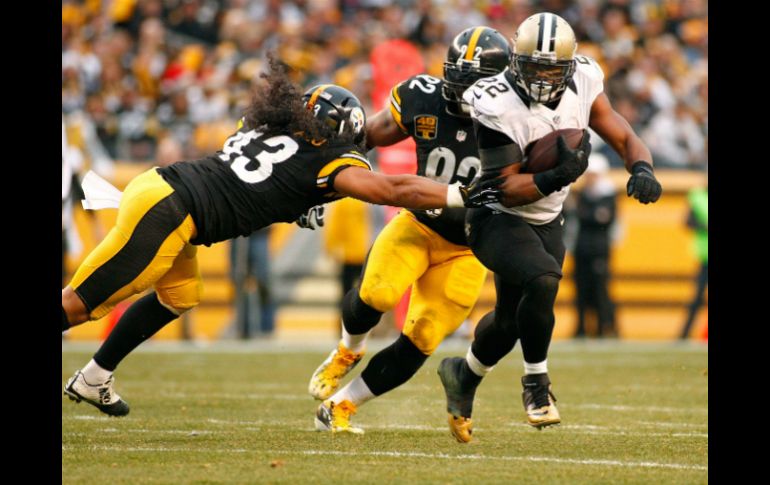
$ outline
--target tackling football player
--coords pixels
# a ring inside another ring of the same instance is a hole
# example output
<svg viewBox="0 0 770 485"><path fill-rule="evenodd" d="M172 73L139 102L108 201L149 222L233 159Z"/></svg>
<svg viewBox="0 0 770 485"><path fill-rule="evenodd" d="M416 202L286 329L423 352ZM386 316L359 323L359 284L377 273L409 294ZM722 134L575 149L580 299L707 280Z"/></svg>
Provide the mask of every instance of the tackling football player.
<svg viewBox="0 0 770 485"><path fill-rule="evenodd" d="M64 391L72 400L89 402L107 415L120 416L128 414L130 406L113 390L113 372L124 357L168 323L198 304L202 285L196 257L196 245L206 245L250 233L275 222L293 222L312 207L347 196L373 203L429 209L463 205L467 192L458 185L450 186L413 175L385 175L371 172L370 164L360 151L365 135L365 116L358 99L346 89L331 84L316 86L301 95L278 62L273 59L266 80L257 90L237 132L226 141L222 150L211 156L195 161L184 161L162 168L153 168L131 180L122 196L115 226L81 264L70 283L62 291L62 330L106 315L118 302L152 287L156 290L139 299L126 311L91 361L68 380Z"/></svg>

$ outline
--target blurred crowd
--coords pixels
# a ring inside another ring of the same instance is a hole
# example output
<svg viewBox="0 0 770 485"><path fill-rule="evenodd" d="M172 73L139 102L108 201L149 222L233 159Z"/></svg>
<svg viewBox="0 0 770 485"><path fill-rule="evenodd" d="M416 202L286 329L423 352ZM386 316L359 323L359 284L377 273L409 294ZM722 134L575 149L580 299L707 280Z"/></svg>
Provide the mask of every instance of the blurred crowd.
<svg viewBox="0 0 770 485"><path fill-rule="evenodd" d="M381 107L371 106L372 77L369 56L374 46L388 39L404 38L418 46L428 73L440 78L448 44L458 32L475 25L489 25L511 38L521 20L538 11L556 12L570 22L578 37L578 52L595 58L606 72L605 86L612 103L650 146L657 166L707 170L708 107L708 6L706 0L287 0L64 0L62 6L62 108L67 125L92 157L128 161L149 161L170 156L189 159L219 150L249 101L252 84L265 65L267 52L274 51L294 69L294 80L304 87L330 81L351 89L366 104L368 114ZM611 166L622 166L615 153L599 143L594 146L608 157Z"/></svg>

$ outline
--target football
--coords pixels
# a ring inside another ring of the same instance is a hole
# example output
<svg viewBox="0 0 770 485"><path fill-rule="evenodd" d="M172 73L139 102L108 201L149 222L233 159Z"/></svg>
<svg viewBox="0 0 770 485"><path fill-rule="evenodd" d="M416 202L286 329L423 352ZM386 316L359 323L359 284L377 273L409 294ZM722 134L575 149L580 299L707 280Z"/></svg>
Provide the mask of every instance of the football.
<svg viewBox="0 0 770 485"><path fill-rule="evenodd" d="M525 152L525 158L521 169L521 173L538 173L543 172L552 168L556 165L558 152L557 140L560 135L564 136L566 143L569 148L574 149L579 146L581 140L584 132L582 129L568 128L569 129L556 130L529 144Z"/></svg>

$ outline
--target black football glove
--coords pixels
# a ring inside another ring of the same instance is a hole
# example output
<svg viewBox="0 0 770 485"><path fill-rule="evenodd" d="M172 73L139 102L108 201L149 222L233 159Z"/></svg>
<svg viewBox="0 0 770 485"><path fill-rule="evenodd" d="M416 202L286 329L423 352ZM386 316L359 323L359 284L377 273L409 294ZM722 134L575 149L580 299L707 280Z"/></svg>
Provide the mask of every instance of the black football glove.
<svg viewBox="0 0 770 485"><path fill-rule="evenodd" d="M578 147L573 150L568 147L563 136L557 137L557 148L558 152L557 164L553 169L539 173L534 175L534 181L541 193L546 196L576 181L578 177L584 173L588 165L588 160L592 147L590 143L590 134L586 129Z"/></svg>
<svg viewBox="0 0 770 485"><path fill-rule="evenodd" d="M465 207L470 208L475 208L482 207L488 204L499 202L503 195L502 190L500 186L505 179L503 178L491 178L484 180L477 180L466 186L460 187L460 192L462 196Z"/></svg>
<svg viewBox="0 0 770 485"><path fill-rule="evenodd" d="M299 217L295 222L299 227L314 230L317 228L324 226L325 205L319 205L310 208L307 212Z"/></svg>
<svg viewBox="0 0 770 485"><path fill-rule="evenodd" d="M632 174L627 183L627 194L630 198L632 196L644 204L653 203L658 200L662 192L662 188L660 184L657 180L654 175L652 166L648 163L644 161L636 161L632 167Z"/></svg>
<svg viewBox="0 0 770 485"><path fill-rule="evenodd" d="M564 180L569 182L567 184L575 182L579 176L585 172L588 164L588 160L592 147L590 143L590 134L586 129L578 147L573 150L568 147L563 136L557 137L557 148L558 152L557 165L554 170L562 176Z"/></svg>

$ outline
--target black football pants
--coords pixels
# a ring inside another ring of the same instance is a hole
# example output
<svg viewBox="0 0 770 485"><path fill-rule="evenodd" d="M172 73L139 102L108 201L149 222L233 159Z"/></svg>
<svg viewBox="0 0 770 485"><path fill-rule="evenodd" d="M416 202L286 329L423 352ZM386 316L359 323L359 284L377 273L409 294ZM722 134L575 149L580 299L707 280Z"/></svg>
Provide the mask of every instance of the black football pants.
<svg viewBox="0 0 770 485"><path fill-rule="evenodd" d="M552 221L540 226L528 224L521 217L485 208L469 209L466 220L469 232L468 241L476 257L490 270L494 272L497 297L494 318L477 326L472 347L473 354L486 366L492 366L513 349L517 340L521 340L524 361L531 363L541 362L546 359L555 322L554 308L565 252L563 237L563 216L559 215Z"/></svg>

